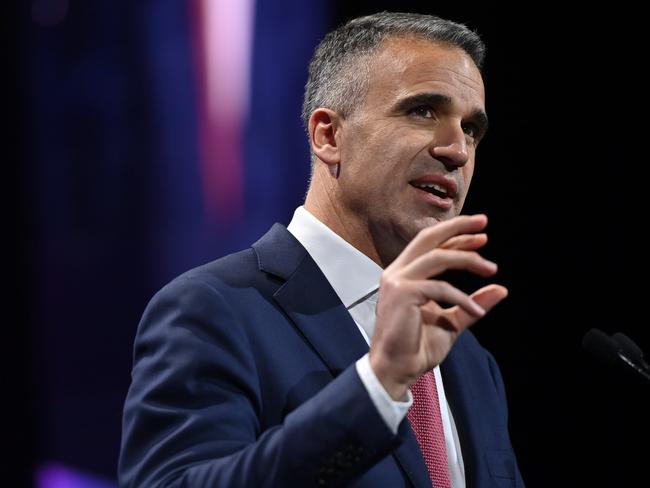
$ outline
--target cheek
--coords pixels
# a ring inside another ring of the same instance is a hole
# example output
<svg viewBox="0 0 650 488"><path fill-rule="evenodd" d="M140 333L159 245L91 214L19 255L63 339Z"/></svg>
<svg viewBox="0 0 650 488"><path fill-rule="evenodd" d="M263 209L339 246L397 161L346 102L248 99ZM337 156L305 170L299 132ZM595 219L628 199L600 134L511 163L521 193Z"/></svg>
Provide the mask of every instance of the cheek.
<svg viewBox="0 0 650 488"><path fill-rule="evenodd" d="M474 164L473 159L466 164L466 165L462 167L461 171L465 185L466 191L472 179L474 170Z"/></svg>

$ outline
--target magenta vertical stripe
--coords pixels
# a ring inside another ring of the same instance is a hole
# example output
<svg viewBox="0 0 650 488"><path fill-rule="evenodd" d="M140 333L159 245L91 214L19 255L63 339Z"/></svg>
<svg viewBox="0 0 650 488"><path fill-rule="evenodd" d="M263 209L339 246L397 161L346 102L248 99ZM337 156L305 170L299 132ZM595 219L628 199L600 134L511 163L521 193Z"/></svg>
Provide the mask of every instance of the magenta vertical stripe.
<svg viewBox="0 0 650 488"><path fill-rule="evenodd" d="M195 0L194 25L198 90L199 138L204 199L206 210L209 218L221 221L236 221L243 216L243 129L248 105L253 23L254 0Z"/></svg>

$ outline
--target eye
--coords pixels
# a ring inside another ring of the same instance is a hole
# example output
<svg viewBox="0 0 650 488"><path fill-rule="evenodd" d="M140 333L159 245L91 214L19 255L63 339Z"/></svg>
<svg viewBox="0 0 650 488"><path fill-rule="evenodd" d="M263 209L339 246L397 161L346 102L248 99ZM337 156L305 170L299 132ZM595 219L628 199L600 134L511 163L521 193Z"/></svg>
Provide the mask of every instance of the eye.
<svg viewBox="0 0 650 488"><path fill-rule="evenodd" d="M409 110L409 114L417 117L426 118L434 118L434 113L432 108L428 106L423 105L419 106L413 108Z"/></svg>
<svg viewBox="0 0 650 488"><path fill-rule="evenodd" d="M476 138L478 136L479 132L478 128L473 124L469 123L471 124L462 124L462 128L464 133L470 137L472 138Z"/></svg>

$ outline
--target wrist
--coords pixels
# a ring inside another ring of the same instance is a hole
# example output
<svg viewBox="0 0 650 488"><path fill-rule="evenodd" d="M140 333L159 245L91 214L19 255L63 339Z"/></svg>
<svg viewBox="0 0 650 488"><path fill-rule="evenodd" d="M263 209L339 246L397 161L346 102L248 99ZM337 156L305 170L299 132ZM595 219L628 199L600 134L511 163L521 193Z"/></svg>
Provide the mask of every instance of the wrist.
<svg viewBox="0 0 650 488"><path fill-rule="evenodd" d="M373 372L382 386L394 402L395 401L403 401L407 396L407 392L411 383L407 378L401 378L393 372L389 365L384 361L375 357L375 355L370 354L369 359L370 365Z"/></svg>

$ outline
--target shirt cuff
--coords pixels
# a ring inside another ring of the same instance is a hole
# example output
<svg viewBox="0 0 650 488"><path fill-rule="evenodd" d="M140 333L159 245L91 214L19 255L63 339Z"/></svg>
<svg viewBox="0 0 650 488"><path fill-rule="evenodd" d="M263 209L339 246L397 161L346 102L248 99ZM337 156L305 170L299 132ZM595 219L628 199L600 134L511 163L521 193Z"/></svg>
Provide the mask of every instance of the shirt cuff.
<svg viewBox="0 0 650 488"><path fill-rule="evenodd" d="M369 358L369 354L366 354L356 362L356 368L360 378L365 387L373 403L388 427L394 435L397 433L399 425L406 415L413 402L413 398L410 390L407 390L406 400L402 401L394 401L387 392L376 376L370 365Z"/></svg>

